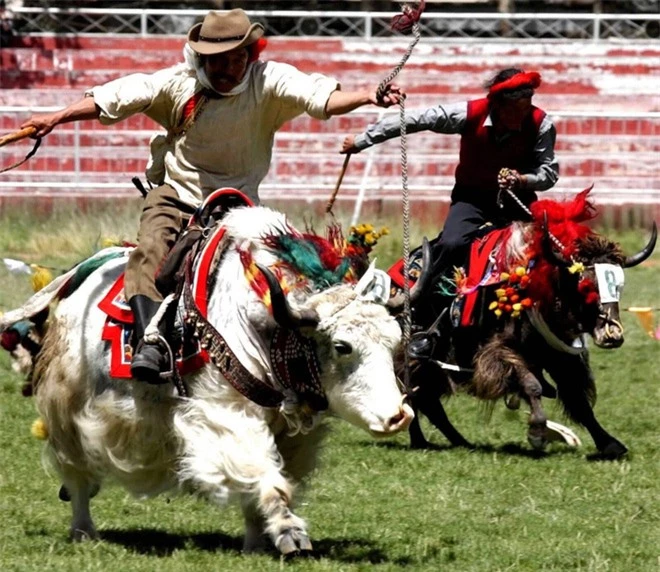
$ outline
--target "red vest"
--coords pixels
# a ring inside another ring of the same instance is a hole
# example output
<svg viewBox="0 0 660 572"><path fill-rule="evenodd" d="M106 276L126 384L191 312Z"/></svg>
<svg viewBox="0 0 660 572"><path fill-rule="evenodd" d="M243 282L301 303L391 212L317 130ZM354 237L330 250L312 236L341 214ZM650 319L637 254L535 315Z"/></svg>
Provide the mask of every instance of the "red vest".
<svg viewBox="0 0 660 572"><path fill-rule="evenodd" d="M534 148L540 126L546 114L540 109L533 106L532 111L523 122L520 132L511 132L504 141L496 142L492 127L485 127L483 124L489 114L489 101L485 98L468 102L466 123L461 138L459 163L456 169L456 185L451 199L480 203L494 203L498 189L497 174L504 167L514 169L522 173L535 169Z"/></svg>

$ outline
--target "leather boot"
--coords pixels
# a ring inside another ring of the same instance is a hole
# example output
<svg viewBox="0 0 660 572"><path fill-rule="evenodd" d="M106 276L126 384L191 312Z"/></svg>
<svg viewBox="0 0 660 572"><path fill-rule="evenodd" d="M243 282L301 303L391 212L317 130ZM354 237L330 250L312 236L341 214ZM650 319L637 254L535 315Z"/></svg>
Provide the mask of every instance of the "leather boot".
<svg viewBox="0 0 660 572"><path fill-rule="evenodd" d="M160 384L168 382L160 377L160 373L167 367L167 357L162 347L158 344L144 343L143 338L146 328L161 304L143 295L136 295L128 301L134 315L134 332L135 348L131 364L131 375L138 380L154 384Z"/></svg>

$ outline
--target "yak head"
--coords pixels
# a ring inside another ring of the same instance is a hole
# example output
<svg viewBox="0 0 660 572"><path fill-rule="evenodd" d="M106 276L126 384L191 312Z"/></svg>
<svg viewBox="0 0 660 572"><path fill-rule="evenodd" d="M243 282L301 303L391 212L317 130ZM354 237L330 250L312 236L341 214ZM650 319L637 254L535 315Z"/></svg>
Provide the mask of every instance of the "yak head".
<svg viewBox="0 0 660 572"><path fill-rule="evenodd" d="M618 243L614 242L595 232L586 232L576 240L569 258L553 249L546 227L545 244L546 259L550 260L558 269L559 274L557 298L558 304L557 310L563 314L565 320L574 322L577 331L591 334L597 346L608 349L620 347L624 341L623 326L620 319L619 299L624 285L624 269L637 265L648 258L653 252L657 239L657 228L654 222L650 240L642 250L631 256L626 256Z"/></svg>
<svg viewBox="0 0 660 572"><path fill-rule="evenodd" d="M340 284L295 301L290 304L275 276L266 268L260 265L260 270L267 279L271 297L273 318L282 329L299 331L304 337L313 341L319 365L320 383L331 412L377 437L392 435L407 428L414 416L411 408L406 404L398 386L394 370L393 357L401 342L401 329L384 305L363 299L350 284Z"/></svg>

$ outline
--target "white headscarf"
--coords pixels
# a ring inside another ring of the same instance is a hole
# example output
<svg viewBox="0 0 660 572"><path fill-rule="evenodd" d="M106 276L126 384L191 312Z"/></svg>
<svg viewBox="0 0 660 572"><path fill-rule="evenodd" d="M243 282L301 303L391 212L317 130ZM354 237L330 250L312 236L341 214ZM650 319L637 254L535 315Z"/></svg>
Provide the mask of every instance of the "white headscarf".
<svg viewBox="0 0 660 572"><path fill-rule="evenodd" d="M233 96L242 93L247 87L249 83L250 73L253 62L249 63L242 79L236 86L226 93L220 92L214 89L209 80L202 64L200 56L186 43L183 52L184 60L189 69L195 72L198 80L204 87L218 93L223 96Z"/></svg>

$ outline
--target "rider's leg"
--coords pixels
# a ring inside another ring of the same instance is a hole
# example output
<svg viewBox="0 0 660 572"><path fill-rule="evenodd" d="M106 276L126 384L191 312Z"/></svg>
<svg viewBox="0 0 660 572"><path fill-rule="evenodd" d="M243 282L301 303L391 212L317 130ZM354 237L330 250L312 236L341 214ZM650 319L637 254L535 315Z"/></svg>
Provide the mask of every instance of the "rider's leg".
<svg viewBox="0 0 660 572"><path fill-rule="evenodd" d="M125 294L134 313L135 323L136 345L142 338L145 329L155 314L163 298L155 284L155 275L160 265L179 235L194 209L180 200L176 191L168 185L162 185L151 190L146 198L140 221L138 236L138 245L129 257L125 277ZM134 378L154 383L160 382L159 372L166 363L164 352L160 345L148 344L144 343L137 347L132 360L131 371Z"/></svg>
<svg viewBox="0 0 660 572"><path fill-rule="evenodd" d="M431 243L432 263L431 278L433 292L437 292L441 282L445 277L452 278L454 267L464 266L471 241L478 231L486 221L485 213L481 208L468 202L456 201L451 205L441 233L436 240ZM427 328L451 301L451 296L440 296L432 294L422 301L413 309L415 323ZM414 354L419 357L432 353L433 343L430 332L427 338L422 335L416 335L414 342L411 346Z"/></svg>

